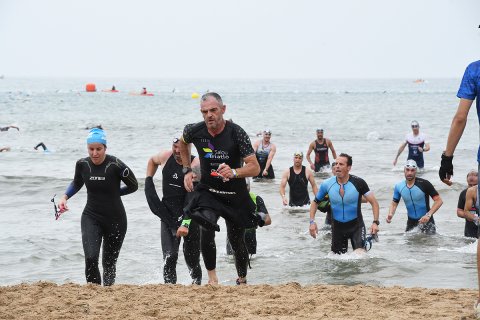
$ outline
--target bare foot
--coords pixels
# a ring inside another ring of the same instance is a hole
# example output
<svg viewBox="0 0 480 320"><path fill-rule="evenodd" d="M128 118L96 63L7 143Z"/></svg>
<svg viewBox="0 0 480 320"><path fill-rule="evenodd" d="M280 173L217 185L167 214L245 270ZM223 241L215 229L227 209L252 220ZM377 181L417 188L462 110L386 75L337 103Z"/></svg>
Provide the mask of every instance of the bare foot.
<svg viewBox="0 0 480 320"><path fill-rule="evenodd" d="M214 285L218 285L218 278L216 274L216 270L214 269L212 270L207 270L208 276L208 284Z"/></svg>

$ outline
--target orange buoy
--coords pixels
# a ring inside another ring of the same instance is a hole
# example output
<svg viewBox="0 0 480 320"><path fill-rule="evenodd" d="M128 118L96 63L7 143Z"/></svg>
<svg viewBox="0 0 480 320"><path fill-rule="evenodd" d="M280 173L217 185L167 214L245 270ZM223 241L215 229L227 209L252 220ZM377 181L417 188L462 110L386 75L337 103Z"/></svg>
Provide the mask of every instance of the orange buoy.
<svg viewBox="0 0 480 320"><path fill-rule="evenodd" d="M94 83L89 83L87 84L86 85L86 91L89 92L96 92L96 87Z"/></svg>

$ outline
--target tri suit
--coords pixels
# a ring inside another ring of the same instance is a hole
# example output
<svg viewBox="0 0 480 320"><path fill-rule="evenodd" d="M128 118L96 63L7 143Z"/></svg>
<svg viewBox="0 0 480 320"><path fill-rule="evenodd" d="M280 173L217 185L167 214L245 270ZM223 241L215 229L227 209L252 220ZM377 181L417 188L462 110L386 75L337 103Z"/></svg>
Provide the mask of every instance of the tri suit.
<svg viewBox="0 0 480 320"><path fill-rule="evenodd" d="M204 121L198 123L186 125L181 139L186 143L193 143L198 152L201 166L201 183L196 187L190 202L184 209L184 219L191 218L207 228L219 230L216 220L221 216L226 220L227 234L234 252L237 271L239 277L245 277L247 273L248 253L244 241L245 228L254 227L257 223L257 216L255 212L255 205L250 197L244 178L234 178L224 182L220 177L212 176L211 172L216 171L222 162L233 168L241 168L243 159L255 154L249 137L241 127L234 123L226 121L224 129L217 136L212 136L208 131ZM216 252L214 244L214 232L202 232L201 239L201 249L207 271L215 269L216 261Z"/></svg>
<svg viewBox="0 0 480 320"><path fill-rule="evenodd" d="M301 172L298 174L295 173L293 166L290 169L288 182L289 186L289 206L302 206L310 204L310 200L308 190L308 180L306 176L306 167L302 165Z"/></svg>
<svg viewBox="0 0 480 320"><path fill-rule="evenodd" d="M84 183L87 189L87 201L81 217L81 224L82 240L85 257L85 273L87 282L101 284L101 278L98 264L100 249L103 240L102 262L103 268L103 285L108 286L114 284L116 273L116 264L127 229L127 219L125 210L120 197L135 192L138 188L138 183L133 173L124 163L114 156L106 155L105 160L99 165L95 165L89 157L78 160L76 164L74 177L65 194L70 198L81 189ZM124 182L125 186L121 187L120 182Z"/></svg>
<svg viewBox="0 0 480 320"><path fill-rule="evenodd" d="M406 135L406 142L408 146L408 155L407 160L414 160L419 168L424 168L424 159L423 152L420 151L419 148L424 148L426 143L426 136L422 133L417 134L419 135L413 135L413 133L410 133Z"/></svg>
<svg viewBox="0 0 480 320"><path fill-rule="evenodd" d="M318 138L315 142L315 146L314 150L315 154L315 160L314 164L315 168L315 172L316 172L320 171L322 167L328 166L330 165L328 153L329 148L327 144L327 140L324 138L322 143L319 143Z"/></svg>
<svg viewBox="0 0 480 320"><path fill-rule="evenodd" d="M268 174L264 177L263 172L265 169L269 154L271 151L271 146L270 142L267 147L263 145L263 140L262 140L256 151L256 156L258 163L259 161L260 168L260 172L258 176L255 178L260 178L273 179L276 177L275 176L272 164L271 163L267 171Z"/></svg>
<svg viewBox="0 0 480 320"><path fill-rule="evenodd" d="M178 258L178 254L181 238L176 237L176 232L182 220L183 214L183 209L189 200L187 191L184 186L184 175L182 171L183 166L176 161L173 153L167 160L162 169L162 185L163 197L161 203L158 199L152 177L147 177L145 184L145 192L149 205L154 213L160 217L161 221L161 241L164 265L163 270L164 283L170 283L175 284L177 281L176 267ZM199 236L199 226L193 221L189 227L189 234L184 238L183 247L185 261L194 284L201 284L202 274L201 268L199 262L200 253ZM191 160L195 159L192 155Z"/></svg>
<svg viewBox="0 0 480 320"><path fill-rule="evenodd" d="M314 200L317 203L321 202L327 194L330 201L332 216L332 243L331 248L332 252L339 254L346 253L348 249L348 240L350 240L352 245L353 250L364 247L366 231L361 210L361 206L362 196L366 196L371 192L366 182L362 179L350 174L347 183L343 184L339 184L336 177L334 176L326 180L321 184L318 192ZM343 197L340 190L343 189Z"/></svg>
<svg viewBox="0 0 480 320"><path fill-rule="evenodd" d="M464 236L467 237L474 238L478 238L478 226L472 221L465 219ZM457 208L458 209L464 210L465 206L466 199L466 195L468 188L460 192ZM471 208L469 208L469 212L478 216L478 211L477 204L475 203L474 202Z"/></svg>
<svg viewBox="0 0 480 320"><path fill-rule="evenodd" d="M427 223L423 224L419 224L419 219L423 217L430 209L429 199L439 195L431 183L427 180L416 177L413 187L408 187L406 179L396 184L394 188L393 201L399 203L401 198L404 200L407 210L408 217L406 229L405 231L409 231L418 226L423 233L432 234L436 234L436 228L433 215Z"/></svg>

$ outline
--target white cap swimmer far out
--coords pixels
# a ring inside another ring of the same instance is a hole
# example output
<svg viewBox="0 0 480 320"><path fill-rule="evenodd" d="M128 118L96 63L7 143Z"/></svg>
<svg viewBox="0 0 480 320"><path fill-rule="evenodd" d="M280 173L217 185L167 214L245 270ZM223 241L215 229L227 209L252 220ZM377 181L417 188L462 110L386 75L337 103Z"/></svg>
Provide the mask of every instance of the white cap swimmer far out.
<svg viewBox="0 0 480 320"><path fill-rule="evenodd" d="M416 161L415 161L411 159L410 159L408 160L407 160L404 166L404 168L408 168L415 169L415 171L418 167Z"/></svg>

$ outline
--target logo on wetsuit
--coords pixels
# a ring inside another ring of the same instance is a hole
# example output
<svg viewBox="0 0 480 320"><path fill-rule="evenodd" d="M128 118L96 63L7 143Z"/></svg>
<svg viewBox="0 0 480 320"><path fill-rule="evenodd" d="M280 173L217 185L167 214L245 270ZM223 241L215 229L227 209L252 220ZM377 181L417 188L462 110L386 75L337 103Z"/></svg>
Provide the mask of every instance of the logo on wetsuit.
<svg viewBox="0 0 480 320"><path fill-rule="evenodd" d="M100 180L102 181L106 179L105 177L91 176L89 180L100 181Z"/></svg>
<svg viewBox="0 0 480 320"><path fill-rule="evenodd" d="M178 179L178 177L177 173L175 173L171 176L173 177L171 178Z"/></svg>
<svg viewBox="0 0 480 320"><path fill-rule="evenodd" d="M209 141L208 143L208 147L206 148L202 148L205 153L204 158L211 159L224 160L228 160L229 158L228 152L221 150L215 150L215 147Z"/></svg>

